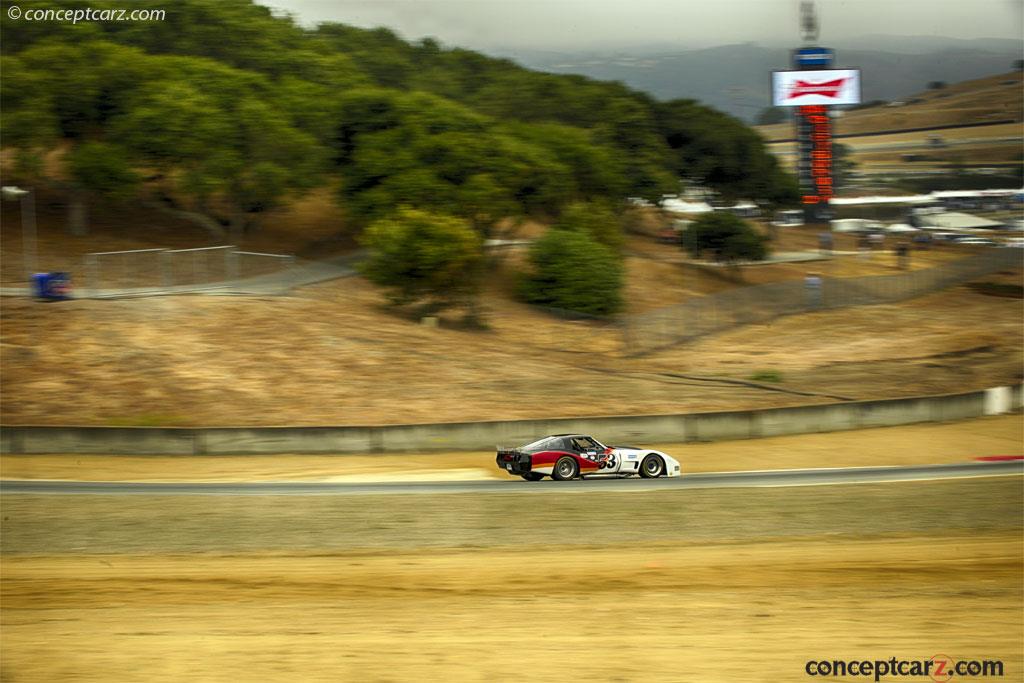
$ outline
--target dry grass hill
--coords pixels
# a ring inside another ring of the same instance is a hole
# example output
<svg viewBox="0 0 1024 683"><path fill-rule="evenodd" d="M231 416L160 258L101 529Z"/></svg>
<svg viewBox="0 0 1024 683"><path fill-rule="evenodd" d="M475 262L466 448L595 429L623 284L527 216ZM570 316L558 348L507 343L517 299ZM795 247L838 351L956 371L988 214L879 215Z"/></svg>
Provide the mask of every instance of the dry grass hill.
<svg viewBox="0 0 1024 683"><path fill-rule="evenodd" d="M490 329L470 332L448 322L431 329L387 311L380 292L358 276L304 288L282 297L167 296L121 300L85 300L48 304L8 297L0 301L3 379L0 406L5 424L195 425L362 424L721 410L834 401L836 396L861 399L956 391L1020 381L1022 312L1019 299L988 295L963 287L906 303L792 317L738 329L640 359L623 357L619 333L613 326L560 320L513 301L510 290L521 253L511 252L496 264L482 298ZM888 251L866 261L852 255L810 264L783 264L726 270L685 265L677 248L637 234L629 239L627 311L639 312L734 287L803 277L810 268L834 277L897 273ZM167 224L139 235L129 228L154 218L142 212L105 227L101 215L95 216L97 229L87 238L67 238L57 210L40 212L40 263L76 272L84 250L157 246L198 246L207 238ZM306 233L289 233L286 214L260 237L267 249L301 251ZM20 226L5 212L2 257L5 271L19 270ZM785 230L776 246L783 251L813 248L814 230ZM934 265L964 255L950 247L914 256L914 267ZM329 210L312 199L299 208L310 215ZM993 279L1019 284L1019 272ZM844 235L836 248L854 246Z"/></svg>

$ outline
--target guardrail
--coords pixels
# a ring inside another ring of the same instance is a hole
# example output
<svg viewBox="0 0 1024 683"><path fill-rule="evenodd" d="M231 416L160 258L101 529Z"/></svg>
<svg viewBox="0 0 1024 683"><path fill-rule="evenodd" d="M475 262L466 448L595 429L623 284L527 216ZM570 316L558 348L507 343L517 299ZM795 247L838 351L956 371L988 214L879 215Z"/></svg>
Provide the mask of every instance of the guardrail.
<svg viewBox="0 0 1024 683"><path fill-rule="evenodd" d="M76 454L153 455L305 454L312 453L340 454L424 451L491 450L498 443L522 443L550 433L592 433L606 442L673 443L741 439L901 425L922 422L959 420L1014 411L1022 408L1022 385L946 395L850 402L743 411L637 416L623 416L381 426L192 428L10 426L0 428L0 452L14 454L72 453Z"/></svg>

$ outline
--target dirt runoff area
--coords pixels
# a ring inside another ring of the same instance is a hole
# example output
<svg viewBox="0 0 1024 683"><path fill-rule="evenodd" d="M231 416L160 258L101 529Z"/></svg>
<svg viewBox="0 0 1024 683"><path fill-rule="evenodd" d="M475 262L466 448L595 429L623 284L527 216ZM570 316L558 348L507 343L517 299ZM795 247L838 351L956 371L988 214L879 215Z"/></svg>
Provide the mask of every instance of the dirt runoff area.
<svg viewBox="0 0 1024 683"><path fill-rule="evenodd" d="M323 456L303 455L260 456L110 456L88 455L0 455L0 476L4 479L28 479L155 482L160 481L337 481L342 482L452 480L508 478L494 466L494 451L449 453ZM684 473L800 468L921 465L964 462L980 457L1024 454L1024 422L1019 414L948 423L931 423L850 431L710 443L644 444L671 454L682 462Z"/></svg>
<svg viewBox="0 0 1024 683"><path fill-rule="evenodd" d="M5 681L292 680L327 681L801 681L810 660L926 660L936 655L965 660L1000 660L1007 680L1021 680L1022 553L1020 477L1001 477L962 481L775 489L559 495L337 496L270 497L4 496L2 677Z"/></svg>

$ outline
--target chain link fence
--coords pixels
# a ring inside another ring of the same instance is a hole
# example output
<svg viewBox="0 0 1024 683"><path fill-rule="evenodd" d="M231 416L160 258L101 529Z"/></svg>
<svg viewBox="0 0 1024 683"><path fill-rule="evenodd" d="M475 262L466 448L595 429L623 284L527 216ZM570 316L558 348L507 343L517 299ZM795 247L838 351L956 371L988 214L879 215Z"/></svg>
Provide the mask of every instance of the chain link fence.
<svg viewBox="0 0 1024 683"><path fill-rule="evenodd" d="M107 298L201 291L220 289L252 289L256 291L272 290L277 284L281 290L295 285L292 277L296 259L289 255L239 251L233 244L186 249L153 249L90 253L85 256L86 294L95 298Z"/></svg>
<svg viewBox="0 0 1024 683"><path fill-rule="evenodd" d="M85 257L85 269L89 291L94 293L129 289L142 291L158 291L164 286L161 271L161 256L166 250L165 248L88 253Z"/></svg>
<svg viewBox="0 0 1024 683"><path fill-rule="evenodd" d="M903 301L967 282L981 276L1022 265L1021 249L995 249L940 266L893 275L796 281L745 287L694 299L678 305L622 318L621 325L625 354L634 356L648 353L741 325L764 322L777 317L798 313Z"/></svg>
<svg viewBox="0 0 1024 683"><path fill-rule="evenodd" d="M277 275L291 268L295 263L295 256L287 255L242 251L234 251L231 255L232 262L231 266L233 275L232 279L245 279L270 275Z"/></svg>
<svg viewBox="0 0 1024 683"><path fill-rule="evenodd" d="M236 279L233 269L232 254L236 248L232 245L183 249L165 250L161 255L161 274L163 286L168 289L184 287L215 286Z"/></svg>

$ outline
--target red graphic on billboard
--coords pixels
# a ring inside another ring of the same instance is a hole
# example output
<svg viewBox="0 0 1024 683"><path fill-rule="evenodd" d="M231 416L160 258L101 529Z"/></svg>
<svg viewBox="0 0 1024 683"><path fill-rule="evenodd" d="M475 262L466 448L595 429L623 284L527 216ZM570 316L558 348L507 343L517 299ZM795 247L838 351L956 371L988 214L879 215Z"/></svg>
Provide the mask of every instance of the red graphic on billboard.
<svg viewBox="0 0 1024 683"><path fill-rule="evenodd" d="M833 80L819 83L814 83L802 80L798 80L794 82L786 99L790 100L805 96L813 95L817 95L830 98L837 98L845 82L850 79L844 78L841 78Z"/></svg>

